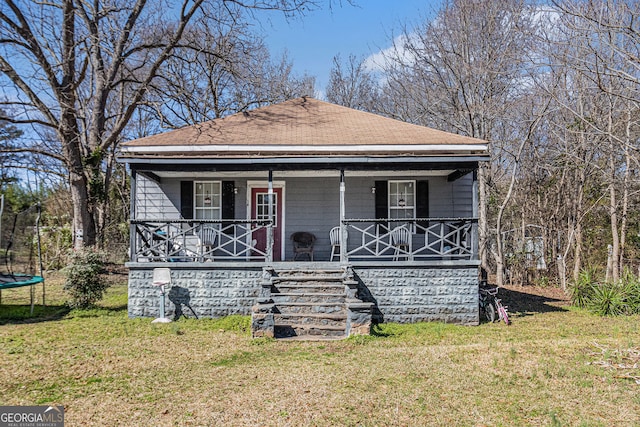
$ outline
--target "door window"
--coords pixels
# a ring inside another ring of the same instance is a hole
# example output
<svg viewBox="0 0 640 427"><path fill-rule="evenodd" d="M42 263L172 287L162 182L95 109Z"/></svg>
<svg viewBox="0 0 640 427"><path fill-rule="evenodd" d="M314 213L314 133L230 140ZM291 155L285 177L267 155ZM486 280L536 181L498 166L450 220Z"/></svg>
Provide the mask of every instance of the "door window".
<svg viewBox="0 0 640 427"><path fill-rule="evenodd" d="M269 194L264 192L258 192L255 194L256 218L258 220L269 220ZM276 227L278 226L277 221L277 205L278 207L277 198L277 193L273 193L272 214L273 226Z"/></svg>

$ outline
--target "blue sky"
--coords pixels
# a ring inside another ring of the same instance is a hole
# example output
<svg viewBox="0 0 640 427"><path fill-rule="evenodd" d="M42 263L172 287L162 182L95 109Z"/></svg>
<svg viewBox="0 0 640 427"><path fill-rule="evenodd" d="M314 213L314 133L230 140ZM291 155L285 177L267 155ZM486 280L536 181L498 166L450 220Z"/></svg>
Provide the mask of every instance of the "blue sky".
<svg viewBox="0 0 640 427"><path fill-rule="evenodd" d="M301 18L296 18L288 21L280 15L271 14L262 24L265 40L273 57L277 58L286 50L297 74L301 75L305 73L316 77L316 89L323 93L327 85L333 57L339 53L344 62L351 53L359 57L366 57L390 46L392 37L399 35L403 24L414 24L433 15L433 11L439 7L441 0L357 0L357 6L351 6L344 1L342 5L334 5L332 10L326 8L309 13Z"/></svg>

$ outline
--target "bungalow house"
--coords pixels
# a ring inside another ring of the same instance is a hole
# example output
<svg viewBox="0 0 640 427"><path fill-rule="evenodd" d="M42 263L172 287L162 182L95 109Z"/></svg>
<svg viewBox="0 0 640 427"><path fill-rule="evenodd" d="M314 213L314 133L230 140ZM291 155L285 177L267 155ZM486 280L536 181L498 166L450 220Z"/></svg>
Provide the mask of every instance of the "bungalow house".
<svg viewBox="0 0 640 427"><path fill-rule="evenodd" d="M371 322L401 322L440 321L471 325L478 324L477 189L476 173L479 163L488 159L486 142L427 128L305 97L124 143L117 158L131 170L131 198L129 284L129 317L156 317L160 310L159 288L153 286L154 269L170 267L171 282L165 309L170 316L218 317L233 314L253 315L254 336L295 336L307 334L338 336L368 332Z"/></svg>

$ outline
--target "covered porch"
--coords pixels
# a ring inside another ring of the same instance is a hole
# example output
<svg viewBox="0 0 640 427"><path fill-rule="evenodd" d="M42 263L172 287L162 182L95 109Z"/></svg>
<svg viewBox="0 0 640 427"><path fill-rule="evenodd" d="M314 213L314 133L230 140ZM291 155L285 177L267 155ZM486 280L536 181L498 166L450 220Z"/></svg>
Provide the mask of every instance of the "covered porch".
<svg viewBox="0 0 640 427"><path fill-rule="evenodd" d="M264 264L285 261L317 261L337 263L341 265L405 261L416 263L446 261L468 261L477 259L477 220L474 172L454 177L455 170L444 169L424 171L315 171L312 177L310 172L266 172L265 180L260 180L260 173L190 174L187 179L173 177L173 173L160 171L136 171L132 190L131 249L131 262L234 262ZM293 238L302 232L312 237L312 242L297 243ZM184 209L181 205L185 198L191 198L195 208ZM183 191L193 192L192 197L185 196ZM212 188L211 193L203 192L202 188Z"/></svg>

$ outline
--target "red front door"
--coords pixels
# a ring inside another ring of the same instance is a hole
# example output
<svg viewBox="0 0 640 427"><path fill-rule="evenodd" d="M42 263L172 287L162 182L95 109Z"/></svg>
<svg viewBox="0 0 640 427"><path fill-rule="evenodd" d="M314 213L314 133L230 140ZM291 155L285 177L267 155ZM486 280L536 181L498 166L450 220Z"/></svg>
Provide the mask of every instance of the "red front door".
<svg viewBox="0 0 640 427"><path fill-rule="evenodd" d="M281 261L282 243L281 235L282 225L282 188L274 188L273 191L274 196L273 207L274 230L273 235L274 239L273 254L273 261ZM256 220L267 220L269 209L268 188L251 188L251 219ZM252 238L257 241L256 245L257 249L266 252L267 236L265 227L255 231Z"/></svg>

